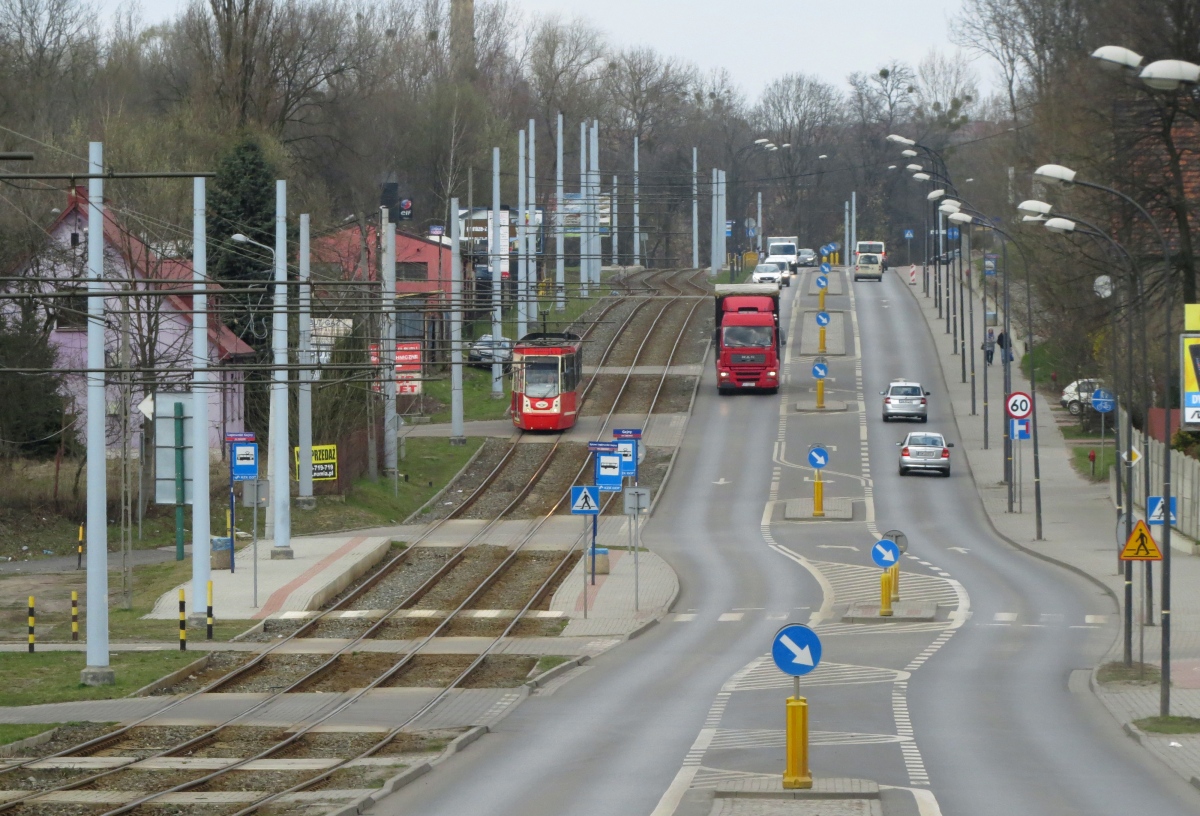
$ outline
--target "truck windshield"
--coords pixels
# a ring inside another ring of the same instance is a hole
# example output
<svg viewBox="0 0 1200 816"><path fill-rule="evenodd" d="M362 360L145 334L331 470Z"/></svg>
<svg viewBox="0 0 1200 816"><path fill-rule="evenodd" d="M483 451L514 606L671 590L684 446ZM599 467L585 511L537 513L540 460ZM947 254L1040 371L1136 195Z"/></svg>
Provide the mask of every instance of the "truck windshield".
<svg viewBox="0 0 1200 816"><path fill-rule="evenodd" d="M526 363L524 367L525 381L525 395L532 398L551 398L559 395L559 377L557 361L547 362Z"/></svg>
<svg viewBox="0 0 1200 816"><path fill-rule="evenodd" d="M771 346L773 341L773 329L768 326L730 326L723 329L723 342L725 347L736 348L754 347L759 348Z"/></svg>
<svg viewBox="0 0 1200 816"><path fill-rule="evenodd" d="M770 244L768 254L771 255L796 255L796 248L794 244Z"/></svg>
<svg viewBox="0 0 1200 816"><path fill-rule="evenodd" d="M882 254L884 250L884 245L880 242L859 242L858 247L860 253L871 253Z"/></svg>

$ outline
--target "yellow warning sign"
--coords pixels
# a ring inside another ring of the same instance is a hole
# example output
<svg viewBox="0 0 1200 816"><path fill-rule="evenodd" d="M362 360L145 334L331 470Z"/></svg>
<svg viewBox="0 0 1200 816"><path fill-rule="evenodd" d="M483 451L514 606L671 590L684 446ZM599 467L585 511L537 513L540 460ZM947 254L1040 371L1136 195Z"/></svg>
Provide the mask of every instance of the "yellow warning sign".
<svg viewBox="0 0 1200 816"><path fill-rule="evenodd" d="M1120 555L1120 560L1135 561L1157 561L1162 560L1162 554L1147 525L1143 520L1138 520Z"/></svg>

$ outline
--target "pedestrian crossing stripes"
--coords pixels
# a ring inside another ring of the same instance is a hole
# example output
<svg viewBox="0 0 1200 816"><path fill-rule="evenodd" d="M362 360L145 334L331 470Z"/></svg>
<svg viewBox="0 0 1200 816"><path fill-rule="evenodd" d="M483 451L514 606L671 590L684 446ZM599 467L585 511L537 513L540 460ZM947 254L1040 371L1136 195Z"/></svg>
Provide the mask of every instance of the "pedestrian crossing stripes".
<svg viewBox="0 0 1200 816"><path fill-rule="evenodd" d="M709 747L709 751L757 748L776 748L785 746L786 738L786 731L782 729L718 729ZM834 746L888 744L903 742L910 738L892 734L882 734L843 732L809 731L809 745L814 746Z"/></svg>
<svg viewBox="0 0 1200 816"><path fill-rule="evenodd" d="M930 622L893 623L843 623L833 622L821 624L816 627L817 633L823 638L835 636L864 635L885 635L915 633L937 632L944 631L953 624L947 621L932 621Z"/></svg>
<svg viewBox="0 0 1200 816"><path fill-rule="evenodd" d="M905 739L900 744L904 763L911 785L929 785L929 778L920 751L914 739L912 724L907 704L907 680L901 680L894 685L892 693L892 706L898 735Z"/></svg>
<svg viewBox="0 0 1200 816"><path fill-rule="evenodd" d="M780 777L778 773L769 774L713 768L705 766L700 766L695 773L691 787L695 789L714 789L725 784L746 780L778 781Z"/></svg>
<svg viewBox="0 0 1200 816"><path fill-rule="evenodd" d="M879 572L878 568L832 562L812 561L812 565L824 574L834 589L836 603L850 603L879 601ZM941 578L917 573L901 573L901 598L905 601L916 601L933 602L939 605L957 606L959 602L959 593L951 582Z"/></svg>
<svg viewBox="0 0 1200 816"><path fill-rule="evenodd" d="M822 661L813 671L802 679L802 687L849 685L895 682L905 679L909 676L907 672L878 667L852 665ZM775 689L789 689L793 687L793 678L780 672L767 654L750 664L749 670L737 680L729 691L745 691Z"/></svg>

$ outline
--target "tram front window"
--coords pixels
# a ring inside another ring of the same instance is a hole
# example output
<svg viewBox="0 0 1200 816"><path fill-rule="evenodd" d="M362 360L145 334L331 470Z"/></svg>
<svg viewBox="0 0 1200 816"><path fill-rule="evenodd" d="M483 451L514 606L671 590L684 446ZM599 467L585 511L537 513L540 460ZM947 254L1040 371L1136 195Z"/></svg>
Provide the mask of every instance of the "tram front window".
<svg viewBox="0 0 1200 816"><path fill-rule="evenodd" d="M532 398L552 398L559 395L559 373L557 360L550 362L526 362L525 367L525 396Z"/></svg>

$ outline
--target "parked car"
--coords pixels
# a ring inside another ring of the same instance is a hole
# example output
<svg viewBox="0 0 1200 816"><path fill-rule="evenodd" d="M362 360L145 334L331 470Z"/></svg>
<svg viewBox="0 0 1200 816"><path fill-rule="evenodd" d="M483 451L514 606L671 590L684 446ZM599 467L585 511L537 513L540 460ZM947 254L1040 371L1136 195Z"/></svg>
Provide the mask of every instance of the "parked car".
<svg viewBox="0 0 1200 816"><path fill-rule="evenodd" d="M927 398L931 393L923 389L919 383L903 380L899 380L890 383L888 389L879 393L884 397L882 407L882 420L887 422L894 418L907 418L916 419L922 422L927 422Z"/></svg>
<svg viewBox="0 0 1200 816"><path fill-rule="evenodd" d="M496 342L490 334L484 335L471 346L468 352L468 364L483 367L489 367L498 361L506 366L511 365L513 344L510 339L502 337Z"/></svg>
<svg viewBox="0 0 1200 816"><path fill-rule="evenodd" d="M913 470L928 470L949 477L951 473L950 450L954 445L945 441L944 436L938 433L917 432L908 434L904 441L895 443L901 447L899 459L899 475L904 476Z"/></svg>
<svg viewBox="0 0 1200 816"><path fill-rule="evenodd" d="M1104 386L1098 378L1084 378L1072 382L1063 389L1060 399L1060 405L1067 409L1069 413L1075 416L1081 415L1091 404L1092 396L1095 390Z"/></svg>

